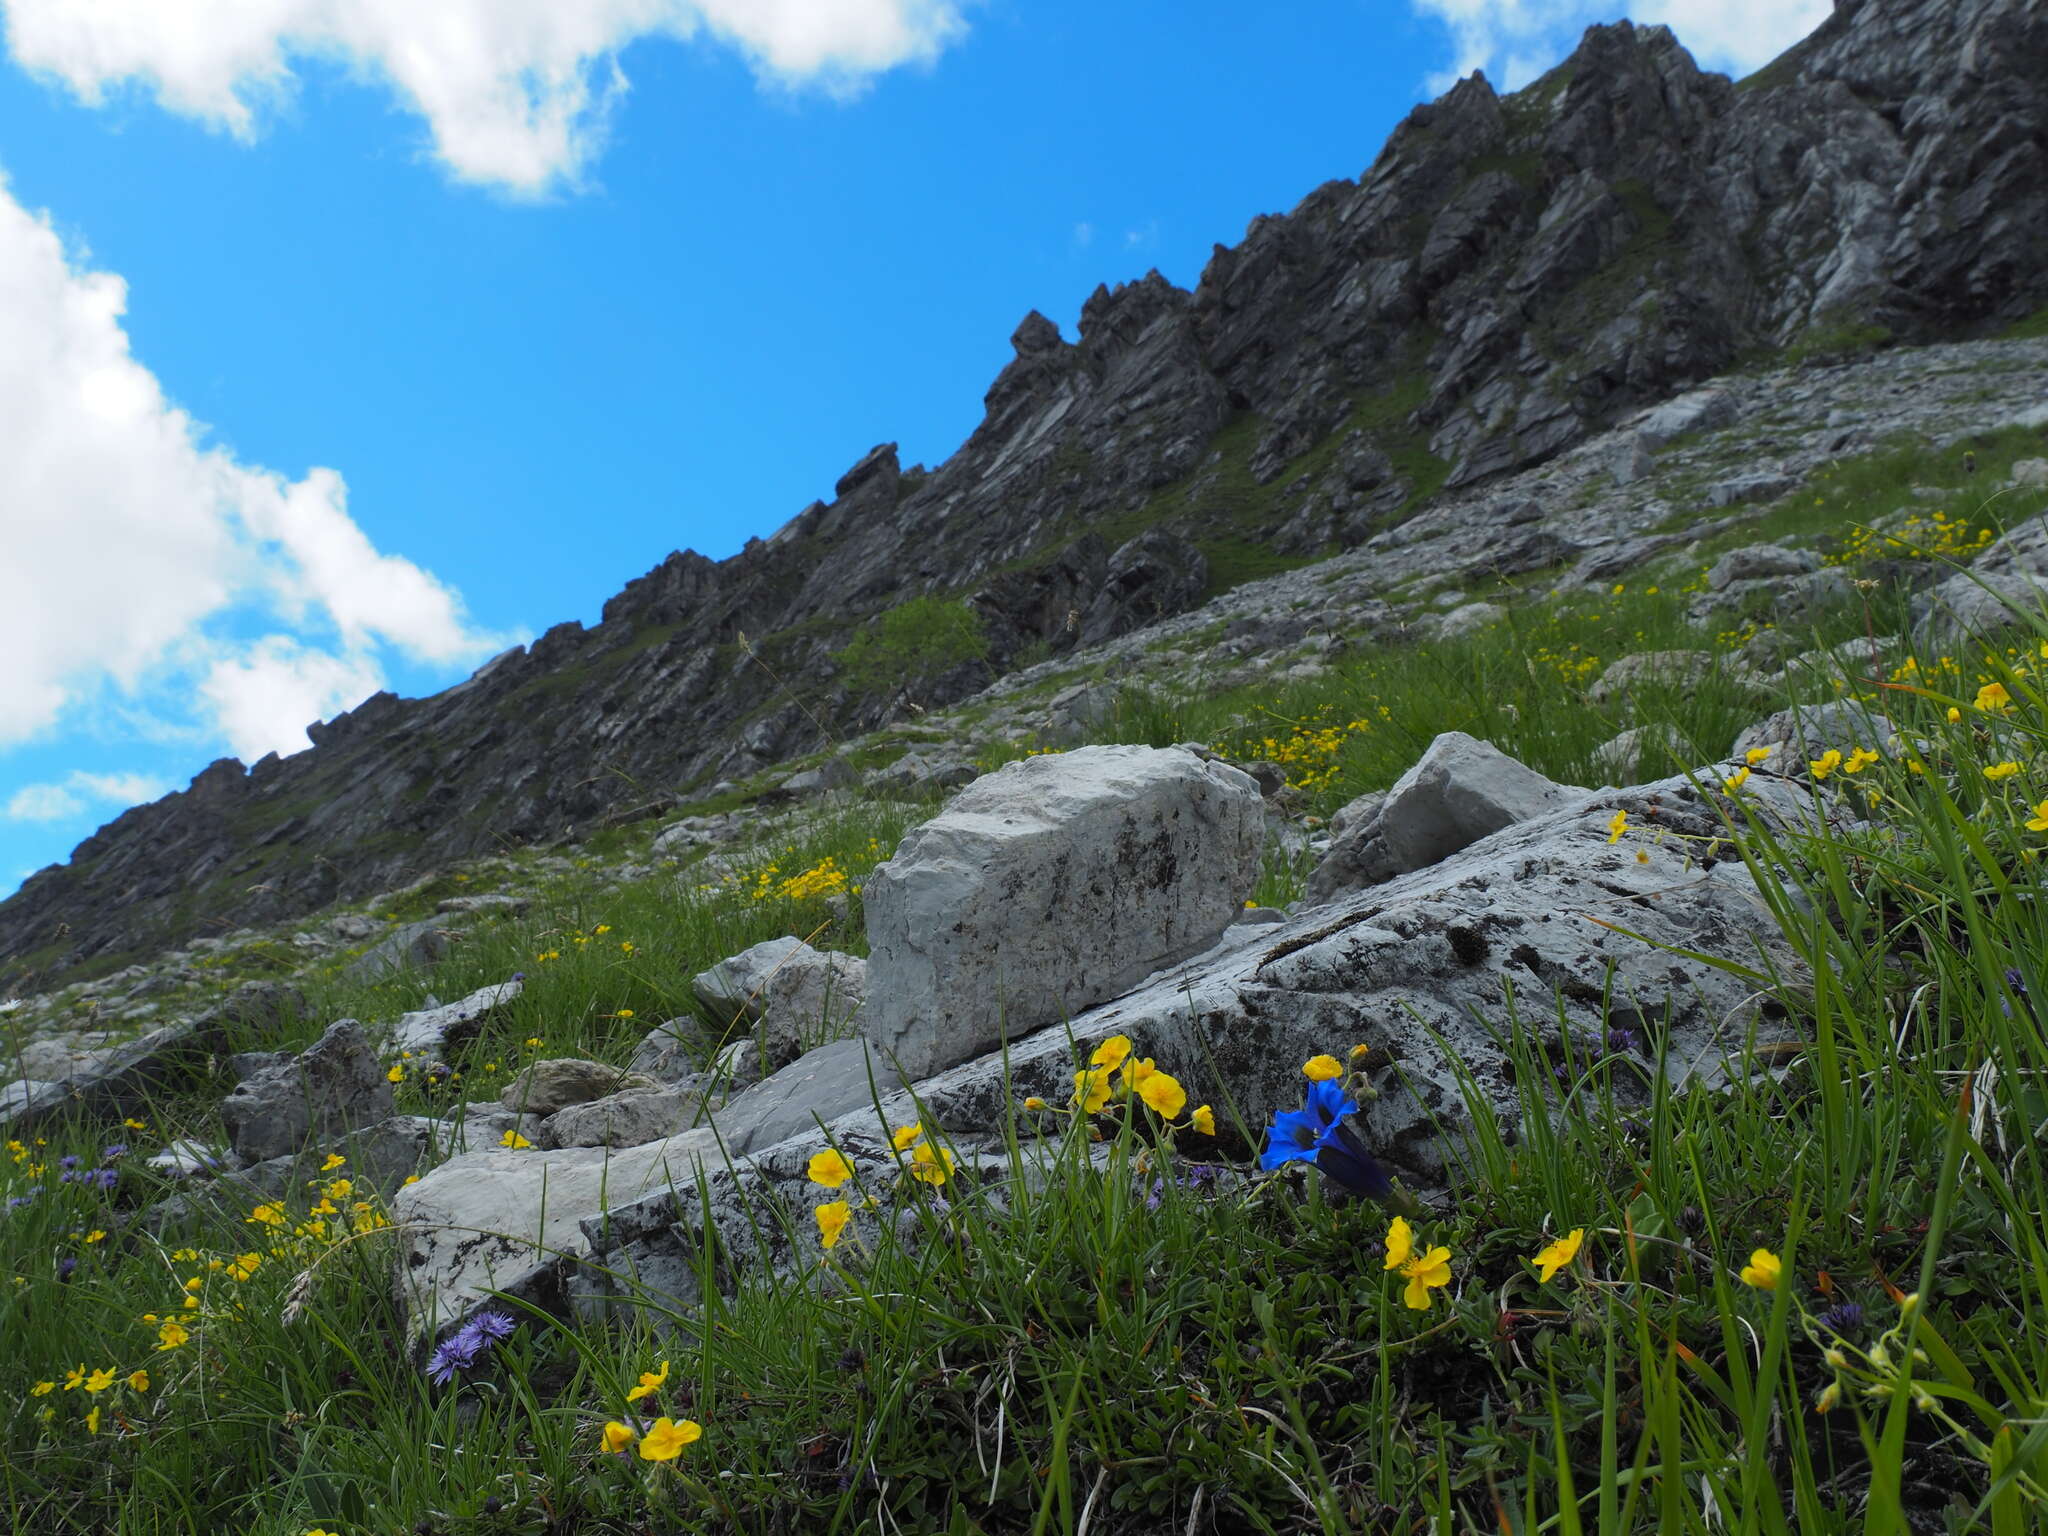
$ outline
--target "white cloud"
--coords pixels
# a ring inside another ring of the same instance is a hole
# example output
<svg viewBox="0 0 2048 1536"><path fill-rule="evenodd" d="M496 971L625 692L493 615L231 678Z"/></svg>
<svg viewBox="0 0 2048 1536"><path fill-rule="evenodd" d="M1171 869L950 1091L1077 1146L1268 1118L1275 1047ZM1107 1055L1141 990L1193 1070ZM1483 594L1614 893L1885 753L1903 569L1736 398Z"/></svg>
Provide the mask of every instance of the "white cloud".
<svg viewBox="0 0 2048 1536"><path fill-rule="evenodd" d="M26 785L16 790L7 801L3 812L10 820L35 822L62 821L96 805L126 807L158 798L170 791L171 784L140 773L99 774L75 769L62 781Z"/></svg>
<svg viewBox="0 0 2048 1536"><path fill-rule="evenodd" d="M90 104L126 82L153 93L162 106L248 140L260 131L264 115L292 95L295 60L326 56L382 82L427 123L436 156L457 176L530 196L575 180L601 146L607 115L627 87L617 54L639 38L707 36L744 54L762 79L787 88L816 84L834 92L850 92L878 71L931 59L964 31L961 0L2 0L11 50L24 67L54 76Z"/></svg>
<svg viewBox="0 0 2048 1536"><path fill-rule="evenodd" d="M1626 7L1590 0L1410 0L1416 12L1440 20L1452 34L1453 64L1426 82L1433 93L1482 67L1501 90L1518 89L1567 56L1587 26L1625 13L1640 24L1667 24L1703 67L1741 75L1756 70L1812 31L1830 13L1832 0L1638 0Z"/></svg>
<svg viewBox="0 0 2048 1536"><path fill-rule="evenodd" d="M1072 235L1073 242L1077 247L1086 248L1093 242L1095 231L1093 225L1086 221L1076 222L1073 228Z"/></svg>
<svg viewBox="0 0 2048 1536"><path fill-rule="evenodd" d="M0 749L48 732L68 718L87 730L139 713L212 740L303 746L262 723L290 697L343 708L379 686L386 654L439 665L482 659L507 641L471 626L457 594L408 560L378 552L349 516L343 478L319 468L297 481L239 462L166 397L153 374L129 353L123 280L74 260L45 218L22 207L0 181L0 464L5 464L5 551L0 580ZM261 632L271 637L252 643L227 637Z"/></svg>
<svg viewBox="0 0 2048 1536"><path fill-rule="evenodd" d="M207 669L198 687L234 754L250 763L270 752L288 754L306 745L304 726L353 706L378 689L383 679L375 664L358 655L338 655L307 647L288 636L271 635L251 646L219 657Z"/></svg>

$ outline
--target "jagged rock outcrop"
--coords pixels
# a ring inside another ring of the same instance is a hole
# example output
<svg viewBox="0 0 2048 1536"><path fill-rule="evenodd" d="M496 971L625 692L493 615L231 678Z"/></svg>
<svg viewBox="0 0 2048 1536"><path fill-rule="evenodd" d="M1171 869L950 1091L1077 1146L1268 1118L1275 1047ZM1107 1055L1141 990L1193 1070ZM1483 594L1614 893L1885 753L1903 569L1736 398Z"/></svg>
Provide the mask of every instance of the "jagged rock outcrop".
<svg viewBox="0 0 2048 1536"><path fill-rule="evenodd" d="M0 973L18 987L189 936L199 922L266 923L398 884L436 862L661 812L685 786L763 768L897 706L940 704L981 686L1027 647L1055 650L1168 610L1234 578L1224 556L1250 542L1303 557L1377 540L1434 494L1545 460L1756 349L1802 343L1809 351L1971 333L2029 313L2048 297L2048 15L2032 0L1839 0L1832 18L1778 62L1740 85L1700 70L1664 27L1592 27L1570 60L1511 97L1476 75L1407 117L1359 180L1334 180L1215 253L1191 293L1155 274L1090 296L1073 341L1036 313L1019 325L976 432L940 466L902 468L892 444L864 453L833 493L725 562L682 551L624 588L593 628L564 623L427 700L380 694L319 728L311 752L208 767L186 790L126 813L0 906ZM965 599L981 619L988 653L883 699L850 684L833 659L862 626L913 596ZM1467 556L1475 572L1535 570L1583 558L1613 564L1537 522ZM776 685L762 662L803 684L802 702ZM1761 493L1760 482L1728 487L1730 505Z"/></svg>

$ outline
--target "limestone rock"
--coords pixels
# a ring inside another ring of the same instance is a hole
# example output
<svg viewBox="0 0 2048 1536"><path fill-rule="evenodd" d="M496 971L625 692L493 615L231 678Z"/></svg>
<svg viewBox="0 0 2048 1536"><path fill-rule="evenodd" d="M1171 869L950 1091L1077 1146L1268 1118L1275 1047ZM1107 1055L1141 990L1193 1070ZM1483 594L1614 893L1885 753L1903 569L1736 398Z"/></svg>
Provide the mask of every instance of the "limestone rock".
<svg viewBox="0 0 2048 1536"><path fill-rule="evenodd" d="M635 1049L627 1064L629 1070L671 1087L699 1072L708 1049L701 1024L694 1017L679 1017L652 1028Z"/></svg>
<svg viewBox="0 0 2048 1536"><path fill-rule="evenodd" d="M1819 558L1812 551L1788 549L1782 546L1765 544L1740 547L1727 552L1709 569L1707 580L1710 590L1721 591L1736 581L1802 574L1819 569Z"/></svg>
<svg viewBox="0 0 2048 1536"><path fill-rule="evenodd" d="M704 1093L667 1085L634 1088L562 1107L542 1122L536 1141L543 1148L584 1147L633 1147L656 1141L686 1130L696 1123L704 1106Z"/></svg>
<svg viewBox="0 0 2048 1536"><path fill-rule="evenodd" d="M1264 813L1256 782L1238 770L1176 748L1092 747L1014 762L963 790L940 816L913 830L863 888L871 953L863 1033L917 1079L1101 1001L1173 959L1206 948L1237 915L1258 876Z"/></svg>
<svg viewBox="0 0 2048 1536"><path fill-rule="evenodd" d="M396 1050L421 1054L440 1051L445 1047L474 1037L487 1022L520 996L524 982L516 979L478 989L455 1003L404 1013L393 1027L392 1044Z"/></svg>
<svg viewBox="0 0 2048 1536"><path fill-rule="evenodd" d="M867 965L861 958L838 952L822 952L793 937L760 943L696 976L691 984L699 999L720 1018L753 1020L755 1037L770 1068L782 1065L810 1046L844 1033L863 1005L867 991Z"/></svg>
<svg viewBox="0 0 2048 1536"><path fill-rule="evenodd" d="M1724 389L1706 388L1680 395L1646 412L1635 427L1635 437L1651 450L1662 448L1674 438L1688 432L1713 430L1732 424L1737 418L1738 410L1734 400Z"/></svg>
<svg viewBox="0 0 2048 1536"><path fill-rule="evenodd" d="M374 981L409 970L426 969L441 959L453 945L456 936L441 919L425 919L403 925L343 968L344 979L357 982Z"/></svg>
<svg viewBox="0 0 2048 1536"><path fill-rule="evenodd" d="M1914 599L1915 638L1923 653L1953 648L1969 637L1981 639L2011 628L2026 628L2027 622L2021 615L2040 614L2048 603L2048 514L2023 521L1980 552L1968 570L1956 572Z"/></svg>
<svg viewBox="0 0 2048 1536"><path fill-rule="evenodd" d="M324 1140L391 1116L394 1097L383 1066L357 1021L343 1020L330 1024L322 1036L298 1056L255 1072L222 1101L220 1113L237 1155L249 1164L297 1152L312 1139Z"/></svg>
<svg viewBox="0 0 2048 1536"><path fill-rule="evenodd" d="M500 1093L499 1102L504 1108L520 1113L548 1116L567 1106L582 1103L623 1091L659 1088L659 1083L604 1063L576 1058L552 1058L533 1062L519 1072Z"/></svg>
<svg viewBox="0 0 2048 1536"><path fill-rule="evenodd" d="M1459 1078L1464 1073L1512 1135L1521 1120L1522 1091L1499 1041L1511 1010L1547 1037L1566 1030L1582 1050L1606 1049L1609 1028L1629 1029L1645 1062L1663 1049L1675 1083L1721 1083L1753 1034L1782 1028L1783 1007L1739 976L1676 952L1691 951L1750 966L1763 963L1796 988L1806 973L1738 862L1716 859L1721 820L1682 777L1572 801L1336 905L1313 907L1196 963L1171 967L1136 991L916 1085L925 1124L950 1138L970 1182L1031 1177L1030 1165L1010 1166L995 1133L1027 1094L1066 1103L1076 1061L1119 1032L1181 1079L1193 1102L1218 1104L1223 1155L1249 1156L1274 1110L1300 1108L1302 1060L1365 1042L1391 1063L1376 1075L1379 1097L1360 1110L1362 1131L1390 1169L1412 1184L1438 1185L1468 1124ZM570 1279L566 1290L594 1306L641 1288L671 1305L695 1303L707 1209L720 1250L738 1270L795 1267L816 1257L805 1241L806 1158L829 1138L865 1176L891 1174L890 1130L919 1114L905 1093L848 1112L819 1132L755 1150L729 1167L707 1167L698 1186L655 1190L588 1215L580 1229L593 1266ZM1771 821L1795 824L1810 808L1803 789L1759 777L1750 800ZM1608 841L1616 809L1638 827L1666 832ZM1228 1102L1243 1116L1250 1141L1220 1111Z"/></svg>
<svg viewBox="0 0 2048 1536"><path fill-rule="evenodd" d="M1420 760L1399 779L1372 814L1349 824L1307 882L1304 900L1320 904L1345 891L1381 883L1406 872L1427 867L1502 828L1552 810L1578 791L1554 783L1486 743L1459 731L1438 735Z"/></svg>
<svg viewBox="0 0 2048 1536"><path fill-rule="evenodd" d="M1658 722L1622 732L1594 750L1593 757L1595 764L1611 783L1628 784L1640 781L1646 757L1653 760L1679 756L1684 751L1684 742L1676 728L1667 722Z"/></svg>
<svg viewBox="0 0 2048 1536"><path fill-rule="evenodd" d="M1856 748L1890 750L1896 739L1896 729L1887 716L1856 700L1837 700L1815 705L1802 705L1780 711L1740 731L1731 748L1731 759L1745 762L1751 749L1766 748L1770 755L1760 760L1756 767L1805 779L1806 764L1833 748L1846 756Z"/></svg>
<svg viewBox="0 0 2048 1536"><path fill-rule="evenodd" d="M1764 687L1760 679L1739 661L1702 650L1673 650L1632 654L1612 661L1588 691L1588 700L1597 705L1619 704L1645 686L1693 690L1713 680L1723 680L1754 691Z"/></svg>

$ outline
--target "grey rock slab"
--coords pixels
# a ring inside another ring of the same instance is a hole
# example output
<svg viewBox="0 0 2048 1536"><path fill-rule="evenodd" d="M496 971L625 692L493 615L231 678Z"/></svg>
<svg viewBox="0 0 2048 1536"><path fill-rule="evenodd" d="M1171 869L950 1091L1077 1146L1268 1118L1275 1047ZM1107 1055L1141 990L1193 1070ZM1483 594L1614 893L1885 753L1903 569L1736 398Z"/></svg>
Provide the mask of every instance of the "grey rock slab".
<svg viewBox="0 0 2048 1536"><path fill-rule="evenodd" d="M1776 545L1764 544L1741 547L1728 551L1708 571L1707 582L1711 590L1722 591L1735 581L1804 574L1819 569L1820 559L1813 551L1791 549Z"/></svg>
<svg viewBox="0 0 2048 1536"><path fill-rule="evenodd" d="M516 1074L499 1095L500 1105L513 1112L548 1116L567 1106L583 1103L631 1089L658 1088L660 1084L610 1064L577 1058L552 1058L533 1062Z"/></svg>
<svg viewBox="0 0 2048 1536"><path fill-rule="evenodd" d="M706 1168L725 1164L714 1131L695 1129L637 1148L490 1149L456 1156L395 1194L391 1213L405 1236L396 1276L397 1295L413 1337L426 1337L500 1291L542 1305L561 1305L563 1267L590 1251L582 1226L587 1219L659 1189L693 1187Z"/></svg>
<svg viewBox="0 0 2048 1536"><path fill-rule="evenodd" d="M0 1092L0 1130L14 1135L48 1114L65 1111L118 1118L145 1110L152 1097L199 1077L221 1041L221 1029L211 1015L189 1023L164 1026L127 1043L104 1049L90 1065L57 1083L19 1082Z"/></svg>
<svg viewBox="0 0 2048 1536"><path fill-rule="evenodd" d="M427 1054L475 1036L483 1025L522 994L523 982L516 979L481 988L454 1003L407 1012L392 1027L392 1045L396 1050Z"/></svg>
<svg viewBox="0 0 2048 1536"><path fill-rule="evenodd" d="M360 1025L351 1019L332 1023L320 1038L297 1057L260 1070L239 1084L221 1103L220 1114L238 1156L250 1164L297 1152L311 1140L325 1141L348 1130L389 1117L393 1107L392 1090L384 1068Z"/></svg>
<svg viewBox="0 0 2048 1536"><path fill-rule="evenodd" d="M344 979L355 982L374 981L411 970L421 970L432 966L446 954L459 935L441 919L431 918L402 925L342 969Z"/></svg>
<svg viewBox="0 0 2048 1536"><path fill-rule="evenodd" d="M1236 918L1258 877L1264 822L1259 788L1250 775L1178 748L1092 747L1012 762L963 790L941 815L911 831L863 887L870 951L862 1031L915 1080L1106 999L1163 965L1207 947Z"/></svg>
<svg viewBox="0 0 2048 1536"><path fill-rule="evenodd" d="M754 1035L769 1066L778 1066L796 1057L804 1048L845 1033L866 999L867 969L865 960L838 952L817 950L801 940L787 938L765 942L719 963L693 979L695 995L716 1013L735 1020L744 1017L755 1021Z"/></svg>
<svg viewBox="0 0 2048 1536"><path fill-rule="evenodd" d="M731 1271L795 1268L816 1258L806 1160L830 1140L873 1188L896 1176L890 1131L919 1118L960 1153L963 1171L997 1180L1029 1176L1001 1161L993 1134L1030 1094L1066 1104L1076 1063L1105 1038L1120 1033L1182 1081L1192 1103L1215 1106L1222 1156L1250 1157L1275 1111L1301 1107L1303 1060L1368 1043L1390 1063L1374 1075L1379 1097L1359 1111L1368 1142L1393 1172L1412 1184L1441 1186L1470 1123L1458 1080L1465 1073L1512 1136L1521 1124L1522 1093L1498 1038L1516 1016L1548 1039L1565 1029L1587 1051L1615 1024L1638 1032L1646 1064L1664 1042L1674 1082L1717 1084L1754 1031L1770 1039L1782 1010L1746 979L1672 953L1683 949L1774 972L1796 989L1805 973L1748 881L1718 875L1719 816L1682 777L1594 795L1497 832L1443 861L1336 904L1316 906L1198 961L1168 968L1136 990L985 1057L952 1067L901 1093L704 1173L701 1187L654 1191L584 1220L591 1265L569 1287L591 1307L648 1296L682 1306L697 1302L706 1211ZM1772 821L1796 822L1809 811L1804 791L1762 778L1750 802ZM1610 820L1618 809L1639 829L1610 844ZM1727 766L1711 765L1698 773L1711 783Z"/></svg>
<svg viewBox="0 0 2048 1536"><path fill-rule="evenodd" d="M1713 430L1730 425L1738 418L1738 406L1727 390L1708 388L1682 394L1646 412L1635 426L1635 436L1650 449L1658 449L1685 432Z"/></svg>
<svg viewBox="0 0 2048 1536"><path fill-rule="evenodd" d="M1669 650L1626 655L1610 663L1588 691L1589 701L1599 705L1620 703L1645 686L1693 689L1719 677L1750 689L1763 689L1763 681L1739 661L1702 650Z"/></svg>
<svg viewBox="0 0 2048 1536"><path fill-rule="evenodd" d="M772 1145L836 1118L872 1098L893 1096L905 1083L864 1039L847 1039L818 1047L733 1097L712 1117L724 1144L734 1154Z"/></svg>
<svg viewBox="0 0 2048 1536"><path fill-rule="evenodd" d="M1859 701L1847 699L1794 707L1779 711L1739 732L1731 748L1731 759L1746 763L1749 751L1761 748L1768 753L1754 765L1761 770L1789 774L1802 780L1808 776L1807 764L1833 749L1847 755L1858 748L1893 751L1897 740L1895 726L1886 715Z"/></svg>
<svg viewBox="0 0 2048 1536"><path fill-rule="evenodd" d="M543 1121L534 1140L543 1148L580 1147L632 1147L660 1140L692 1127L705 1117L705 1094L701 1087L693 1091L667 1085L648 1088L635 1088L561 1108Z"/></svg>
<svg viewBox="0 0 2048 1536"><path fill-rule="evenodd" d="M675 1085L698 1074L709 1047L701 1023L693 1017L680 1017L656 1026L643 1037L627 1063L628 1069L667 1085Z"/></svg>
<svg viewBox="0 0 2048 1536"><path fill-rule="evenodd" d="M1914 599L1914 637L1924 651L1952 648L1970 638L1982 639L2027 624L2022 615L2038 615L2048 603L2048 515L2024 520L1980 552L1968 570L1956 572Z"/></svg>
<svg viewBox="0 0 2048 1536"><path fill-rule="evenodd" d="M1667 722L1657 722L1646 726L1630 728L1594 749L1593 760L1612 784L1627 784L1639 781L1646 756L1660 758L1680 755L1684 749L1682 737L1676 727Z"/></svg>
<svg viewBox="0 0 2048 1536"><path fill-rule="evenodd" d="M1440 734L1370 815L1349 823L1309 879L1303 896L1312 904L1431 865L1500 828L1549 812L1578 790L1557 784L1486 743L1459 731Z"/></svg>

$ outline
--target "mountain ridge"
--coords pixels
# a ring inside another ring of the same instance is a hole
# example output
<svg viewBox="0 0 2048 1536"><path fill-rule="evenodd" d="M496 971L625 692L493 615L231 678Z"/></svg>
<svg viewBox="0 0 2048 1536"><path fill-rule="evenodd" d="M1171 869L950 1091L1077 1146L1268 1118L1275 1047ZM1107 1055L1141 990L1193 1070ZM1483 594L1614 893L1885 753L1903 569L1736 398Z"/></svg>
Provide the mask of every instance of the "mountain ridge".
<svg viewBox="0 0 2048 1536"><path fill-rule="evenodd" d="M1701 72L1665 27L1595 26L1564 65L1508 98L1477 75L1410 113L1360 179L1331 181L1216 251L1192 291L1153 274L1089 297L1073 342L1035 310L1018 325L976 431L940 466L904 470L886 443L864 455L822 500L722 563L682 550L626 585L592 626L560 624L442 693L411 701L384 692L313 730L314 749L288 759L213 763L187 789L123 814L0 905L0 983L27 987L214 924L275 920L398 883L435 862L660 808L684 787L754 772L913 706L961 699L1021 660L1126 633L1247 576L1367 543L1433 499L1546 460L1634 410L1760 350L1963 335L2020 317L2048 299L2048 278L2032 260L2048 223L2048 22L2019 0L1844 0L1814 34L1745 83ZM982 652L896 687L853 687L843 657L862 630L919 598L971 612ZM763 669L810 695L793 703Z"/></svg>

